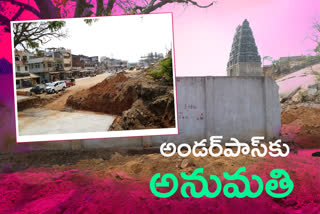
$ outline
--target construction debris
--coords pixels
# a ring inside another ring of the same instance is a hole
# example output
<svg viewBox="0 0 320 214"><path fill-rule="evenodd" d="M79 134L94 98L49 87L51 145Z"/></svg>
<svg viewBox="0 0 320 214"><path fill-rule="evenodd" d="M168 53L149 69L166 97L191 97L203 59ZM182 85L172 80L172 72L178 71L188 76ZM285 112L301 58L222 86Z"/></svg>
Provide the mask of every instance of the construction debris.
<svg viewBox="0 0 320 214"><path fill-rule="evenodd" d="M88 89L80 91L80 92L71 96L67 100L67 105L73 109L93 111L115 115L119 116L108 130L126 130L152 128L166 128L175 126L174 102L173 85L166 82L158 81L151 78L146 71L128 72L127 73L121 72L110 78L105 80L98 84Z"/></svg>

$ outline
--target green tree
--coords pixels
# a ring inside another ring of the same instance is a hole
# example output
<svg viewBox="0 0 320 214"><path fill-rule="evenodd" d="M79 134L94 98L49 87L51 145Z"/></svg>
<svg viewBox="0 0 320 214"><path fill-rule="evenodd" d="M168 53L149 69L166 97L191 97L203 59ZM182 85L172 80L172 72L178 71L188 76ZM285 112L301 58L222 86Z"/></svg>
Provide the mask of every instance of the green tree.
<svg viewBox="0 0 320 214"><path fill-rule="evenodd" d="M172 60L172 56L170 56L168 57L163 59L156 63L155 65L148 69L148 71L153 78L156 79L163 79L167 81L172 82L173 78L173 69Z"/></svg>
<svg viewBox="0 0 320 214"><path fill-rule="evenodd" d="M84 19L84 22L90 26L93 25L91 24L98 21L98 19L96 18L94 19Z"/></svg>
<svg viewBox="0 0 320 214"><path fill-rule="evenodd" d="M65 23L64 21L45 21L41 22L31 22L15 23L13 24L14 42L14 48L15 48L19 45L20 45L25 49L34 49L38 48L41 43L41 45L45 44L54 38L65 38L67 35L66 31L64 31Z"/></svg>

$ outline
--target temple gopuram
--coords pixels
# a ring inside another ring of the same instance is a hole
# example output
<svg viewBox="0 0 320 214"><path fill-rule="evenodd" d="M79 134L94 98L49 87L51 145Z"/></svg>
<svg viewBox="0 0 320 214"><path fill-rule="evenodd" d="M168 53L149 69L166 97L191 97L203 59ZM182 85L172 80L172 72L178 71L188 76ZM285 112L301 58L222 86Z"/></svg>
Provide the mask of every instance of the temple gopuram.
<svg viewBox="0 0 320 214"><path fill-rule="evenodd" d="M260 55L259 55L258 51L252 31L249 25L249 23L246 18L242 24L237 27L235 35L233 39L233 42L229 59L227 66L227 76L262 76L261 59Z"/></svg>

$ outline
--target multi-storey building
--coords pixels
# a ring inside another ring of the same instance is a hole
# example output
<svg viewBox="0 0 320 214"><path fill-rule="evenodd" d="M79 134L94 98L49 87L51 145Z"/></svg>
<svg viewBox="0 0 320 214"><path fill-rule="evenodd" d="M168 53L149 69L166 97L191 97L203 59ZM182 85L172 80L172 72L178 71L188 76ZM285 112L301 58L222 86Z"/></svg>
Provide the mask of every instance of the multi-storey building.
<svg viewBox="0 0 320 214"><path fill-rule="evenodd" d="M55 63L54 57L53 57L52 53L44 52L45 51L40 51L40 52L29 58L28 63L29 68L29 72L40 76L40 81L41 83L54 81L59 78L58 72L56 72Z"/></svg>
<svg viewBox="0 0 320 214"><path fill-rule="evenodd" d="M138 66L141 67L148 67L152 64L164 58L163 54L161 53L156 53L158 52L152 53L152 52L146 55L147 56L142 56L140 60L139 61Z"/></svg>
<svg viewBox="0 0 320 214"><path fill-rule="evenodd" d="M43 84L43 82L50 82L55 81L61 79L65 79L72 76L72 71L71 73L72 65L72 59L71 50L63 48L49 48L38 52L38 53L33 56L29 58L28 62L30 73L34 73L40 76L40 80Z"/></svg>
<svg viewBox="0 0 320 214"><path fill-rule="evenodd" d="M128 62L127 60L123 60L117 59L106 57L101 57L101 63L105 65L107 68L109 72L114 72L124 69L128 68Z"/></svg>
<svg viewBox="0 0 320 214"><path fill-rule="evenodd" d="M72 77L72 57L71 50L63 48L51 48L47 49L47 52L52 54L54 58L56 71L58 72L55 76L60 79L66 79Z"/></svg>
<svg viewBox="0 0 320 214"><path fill-rule="evenodd" d="M32 55L33 54L29 52L25 50L26 51L20 51L15 49L15 67L16 83L16 87L19 88L26 87L30 87L35 84L38 83L39 83L40 79L39 76L30 73L29 70L28 64L27 64L29 59Z"/></svg>

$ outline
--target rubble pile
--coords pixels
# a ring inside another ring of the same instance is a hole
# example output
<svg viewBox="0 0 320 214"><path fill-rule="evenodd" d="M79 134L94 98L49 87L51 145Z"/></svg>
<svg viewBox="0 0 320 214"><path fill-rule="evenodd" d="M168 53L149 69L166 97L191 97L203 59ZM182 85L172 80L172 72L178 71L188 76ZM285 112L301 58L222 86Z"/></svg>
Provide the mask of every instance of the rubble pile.
<svg viewBox="0 0 320 214"><path fill-rule="evenodd" d="M146 71L142 71L138 72L118 73L113 76L90 88L80 91L76 94L69 97L66 103L70 108L81 110L85 110L110 114L118 116L109 130L127 130L134 129L157 128L166 128L175 126L174 102L173 85L160 81L153 80Z"/></svg>
<svg viewBox="0 0 320 214"><path fill-rule="evenodd" d="M291 108L302 107L300 106L308 107L319 108L320 106L320 83L316 83L312 85L309 85L307 89L302 89L301 87L297 87L297 88L287 95L280 98L281 108L282 106L282 111L286 111L290 109Z"/></svg>

